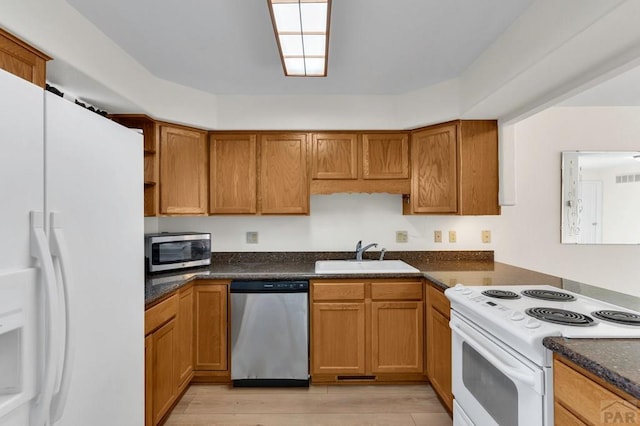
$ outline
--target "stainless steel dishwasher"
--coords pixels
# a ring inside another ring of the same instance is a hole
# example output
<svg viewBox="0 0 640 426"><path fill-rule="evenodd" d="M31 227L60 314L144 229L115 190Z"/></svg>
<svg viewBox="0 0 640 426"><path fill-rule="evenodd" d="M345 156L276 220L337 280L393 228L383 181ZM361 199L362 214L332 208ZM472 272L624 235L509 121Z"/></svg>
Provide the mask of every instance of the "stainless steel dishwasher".
<svg viewBox="0 0 640 426"><path fill-rule="evenodd" d="M309 366L308 281L232 281L230 286L231 308L231 378L234 386L309 386Z"/></svg>

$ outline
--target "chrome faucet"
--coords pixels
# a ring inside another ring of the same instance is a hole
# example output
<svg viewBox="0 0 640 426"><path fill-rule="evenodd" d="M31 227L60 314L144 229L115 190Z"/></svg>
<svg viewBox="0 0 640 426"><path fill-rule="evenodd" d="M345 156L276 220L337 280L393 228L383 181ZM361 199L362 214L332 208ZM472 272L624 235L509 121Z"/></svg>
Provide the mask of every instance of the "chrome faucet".
<svg viewBox="0 0 640 426"><path fill-rule="evenodd" d="M362 256L365 251L372 247L377 247L378 243L372 243L364 247L362 247L362 242L361 240L357 242L356 249L356 261L361 261L363 260Z"/></svg>

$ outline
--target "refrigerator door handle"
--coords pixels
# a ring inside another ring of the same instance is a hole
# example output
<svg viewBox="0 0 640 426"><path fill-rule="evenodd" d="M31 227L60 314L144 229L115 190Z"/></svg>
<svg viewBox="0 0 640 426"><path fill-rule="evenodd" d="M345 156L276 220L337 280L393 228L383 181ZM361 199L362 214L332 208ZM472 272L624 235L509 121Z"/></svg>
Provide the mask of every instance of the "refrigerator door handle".
<svg viewBox="0 0 640 426"><path fill-rule="evenodd" d="M60 326L64 328L64 346L60 345L60 360L61 364L56 379L55 393L53 397L51 409L51 415L53 423L57 422L62 416L66 402L70 385L72 358L72 347L73 336L70 329L70 315L69 292L71 277L70 257L64 236L62 219L60 212L52 212L50 215L50 239L51 253L56 262L59 267L61 280L58 283L60 310L60 319L65 324Z"/></svg>
<svg viewBox="0 0 640 426"><path fill-rule="evenodd" d="M31 426L50 426L50 410L56 377L57 355L56 349L59 344L59 313L56 276L48 243L44 230L44 216L42 212L31 211L30 216L30 238L31 242L30 246L31 256L38 260L43 280L43 290L45 298L45 318L43 323L45 332L44 360L39 394L35 401L31 418Z"/></svg>

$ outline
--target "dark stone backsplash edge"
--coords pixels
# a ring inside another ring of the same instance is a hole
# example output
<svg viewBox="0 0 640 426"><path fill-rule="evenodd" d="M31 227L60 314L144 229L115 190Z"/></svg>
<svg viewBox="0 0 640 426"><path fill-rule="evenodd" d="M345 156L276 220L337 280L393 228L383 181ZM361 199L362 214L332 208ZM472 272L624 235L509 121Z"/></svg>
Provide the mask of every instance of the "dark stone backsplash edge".
<svg viewBox="0 0 640 426"><path fill-rule="evenodd" d="M310 263L319 260L330 260L355 259L355 251L309 252L282 252L220 252L212 253L212 263L253 263L276 262L282 263L295 262L305 262ZM399 260L425 262L450 261L494 261L494 251L387 251L383 258L387 260ZM374 260L379 259L381 251L367 251L362 258Z"/></svg>

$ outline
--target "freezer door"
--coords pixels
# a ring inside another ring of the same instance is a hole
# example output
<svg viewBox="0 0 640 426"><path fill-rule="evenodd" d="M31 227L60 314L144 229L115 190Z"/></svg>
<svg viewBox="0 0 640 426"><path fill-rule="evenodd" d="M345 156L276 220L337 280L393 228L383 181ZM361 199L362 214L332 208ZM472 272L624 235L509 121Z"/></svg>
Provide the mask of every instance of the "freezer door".
<svg viewBox="0 0 640 426"><path fill-rule="evenodd" d="M37 298L36 294L37 280L37 269L30 268L23 270L7 272L0 271L0 426L29 425L30 402L36 395L38 370L36 362L37 352Z"/></svg>
<svg viewBox="0 0 640 426"><path fill-rule="evenodd" d="M46 216L49 221L55 212L55 224L48 223L50 237L59 233L68 257L66 266L69 322L68 337L73 343L66 353L67 361L71 360L67 403L57 426L72 426L90 424L94 426L139 425L144 424L144 290L143 171L143 147L141 135L114 122L47 92L45 99ZM55 412L57 402L62 402L59 394L53 398ZM64 365L64 357L60 358L59 369ZM58 385L65 380L58 376Z"/></svg>
<svg viewBox="0 0 640 426"><path fill-rule="evenodd" d="M43 102L44 90L39 87L0 69L0 198L2 205L0 212L0 235L2 239L0 246L0 270L9 270L22 269L34 266L30 253L29 224L29 211L43 211L43 178Z"/></svg>

